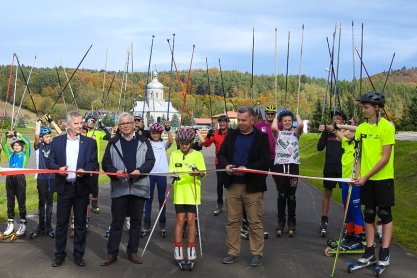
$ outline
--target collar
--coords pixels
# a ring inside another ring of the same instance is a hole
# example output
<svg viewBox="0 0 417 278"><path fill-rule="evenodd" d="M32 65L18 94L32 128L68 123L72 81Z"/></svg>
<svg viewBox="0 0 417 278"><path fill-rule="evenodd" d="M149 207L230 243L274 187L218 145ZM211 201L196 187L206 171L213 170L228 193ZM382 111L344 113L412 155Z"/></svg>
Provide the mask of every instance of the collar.
<svg viewBox="0 0 417 278"><path fill-rule="evenodd" d="M67 134L67 140L76 141L76 140L80 140L80 135L78 134L74 139L70 137L69 138L69 134Z"/></svg>
<svg viewBox="0 0 417 278"><path fill-rule="evenodd" d="M136 138L136 135L134 131L133 134L131 137L132 138L128 138L121 133L120 135L122 136L120 137L127 141L130 141Z"/></svg>

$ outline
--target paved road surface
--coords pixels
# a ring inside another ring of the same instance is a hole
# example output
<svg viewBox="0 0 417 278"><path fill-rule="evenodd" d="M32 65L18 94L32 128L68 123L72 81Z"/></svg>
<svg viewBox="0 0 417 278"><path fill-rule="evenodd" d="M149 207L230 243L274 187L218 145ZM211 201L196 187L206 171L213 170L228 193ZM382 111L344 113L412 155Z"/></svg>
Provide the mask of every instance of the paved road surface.
<svg viewBox="0 0 417 278"><path fill-rule="evenodd" d="M88 235L86 256L87 266L82 269L73 264L71 240L68 244L67 249L69 255L64 265L58 269L50 267L54 250L54 241L46 236L31 241L27 237L14 243L0 242L0 277L136 277L140 276L153 277L276 277L329 277L334 258L324 257L325 239L321 238L318 231L320 212L321 194L317 189L303 181L299 186L297 193L297 230L296 237L291 239L286 236L279 238L274 237L276 222L276 190L272 179L268 177L268 190L265 195L265 214L264 218L265 228L270 234L270 238L265 242L264 265L258 268L249 267L248 241L242 240L242 252L240 261L232 265L224 265L219 262L226 253L225 242L225 232L226 214L215 217L211 214L216 202L215 189L215 175L210 173L203 183L203 203L200 209L200 214L204 257L199 257L194 271L190 273L181 272L174 262L172 251L174 215L171 198L169 202L167 215L168 219L168 236L163 240L158 233L154 234L148 247L142 265L134 265L128 261L125 251L127 240L127 232L123 237L118 262L108 267L101 267L100 263L106 255L106 240L103 235L111 220L110 211L109 184L101 186L101 211L99 215L91 215L90 221L91 225ZM391 267L384 273L384 277L417 277L417 258L398 246L393 244L392 250ZM336 277L373 277L372 269L365 269L355 274L347 274L345 264L358 256L340 256L337 264ZM341 206L332 203L328 236L334 238L338 236L342 212ZM208 168L213 168L212 148L204 151ZM29 220L29 230L36 227L37 217L35 216ZM4 231L5 223L0 223L0 229ZM146 241L142 238L140 246L144 246ZM156 203L154 202L154 215L156 215Z"/></svg>

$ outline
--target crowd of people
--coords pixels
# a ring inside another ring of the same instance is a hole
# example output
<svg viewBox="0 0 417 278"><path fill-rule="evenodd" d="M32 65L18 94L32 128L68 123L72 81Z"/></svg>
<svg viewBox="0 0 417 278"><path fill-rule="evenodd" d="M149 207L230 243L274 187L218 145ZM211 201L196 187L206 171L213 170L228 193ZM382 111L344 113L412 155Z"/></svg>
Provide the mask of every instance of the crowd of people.
<svg viewBox="0 0 417 278"><path fill-rule="evenodd" d="M40 173L36 176L39 198L39 225L30 235L31 240L44 233L55 239L55 254L52 266L59 267L65 262L68 230L73 230L74 244L73 255L75 265L86 266L84 256L86 247L89 211L100 213L98 175L88 173L102 169L110 176L111 221L108 232L107 256L100 265L109 266L117 261L124 223L128 225L129 237L126 251L131 262L137 264L143 263L138 253L140 238L149 235L152 223L152 203L156 189L160 212L154 222L158 221L163 238L166 233L165 197L172 191L176 215L174 233L174 259L182 269L192 269L197 256L196 236L199 232L198 207L205 198L201 194L201 183L207 173L201 149L215 144L215 155L217 204L214 215L227 211L226 238L227 252L221 263L232 264L239 260L241 253L241 229L244 222L251 256L249 265L255 267L263 265L264 242L265 234L263 222L264 193L267 188L265 175L255 171L272 171L277 193L277 217L276 236L281 238L287 223L289 236L294 237L296 229L296 192L300 167L299 141L303 128L303 119L286 109L279 111L271 104L262 111L246 105L237 109L237 129L230 128L228 115L219 116L217 128L210 129L205 138L193 127L180 127L173 136L169 122L152 124L146 129L142 117L124 113L119 116L117 126L109 129L96 117L89 115L85 118L78 112L68 112L66 120L67 126L64 134L49 115L45 115L46 126L39 119L36 123L34 146L37 168L59 170L58 174ZM393 150L395 129L391 123L379 115L386 101L381 93L369 92L359 98L365 120L361 125L347 120L346 114L338 110L332 111L332 123L319 125L321 135L317 145L318 152L326 149L323 176L333 178L351 178L353 182L340 184L344 203L349 207L345 225L346 233L341 244L346 249L365 248L359 263L376 261L383 266L389 265L389 249L393 228L391 208L394 204ZM6 177L8 224L2 236L23 236L26 231L26 182L24 173ZM2 137L2 147L8 159L10 168L25 168L31 150L29 140L18 132L9 131ZM338 182L325 180L323 194L320 230L322 236L326 236L330 197ZM378 260L374 254L376 246L374 224L377 214L384 226ZM57 192L57 215L55 231L52 227L53 192ZM19 203L20 225L16 232L14 224L15 197ZM101 140L109 140L100 165L99 161ZM167 150L175 141L178 148L167 157ZM186 257L183 251L183 234L187 232ZM167 174L177 173L168 187ZM58 135L52 139L50 124ZM366 235L363 247L363 229ZM166 131L167 141L162 139Z"/></svg>

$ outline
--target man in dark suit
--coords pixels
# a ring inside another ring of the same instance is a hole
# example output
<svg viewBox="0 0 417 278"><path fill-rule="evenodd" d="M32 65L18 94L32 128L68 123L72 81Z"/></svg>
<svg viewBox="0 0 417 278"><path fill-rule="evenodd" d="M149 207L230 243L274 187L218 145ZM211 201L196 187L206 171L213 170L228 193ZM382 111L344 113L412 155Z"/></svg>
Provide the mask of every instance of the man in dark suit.
<svg viewBox="0 0 417 278"><path fill-rule="evenodd" d="M73 208L74 220L74 263L79 266L85 266L86 264L83 258L85 252L86 242L86 218L87 206L89 202L89 195L92 189L89 182L90 175L84 175L82 171L91 171L96 169L98 161L96 144L93 139L80 135L83 123L82 115L78 112L73 111L67 114L67 121L68 125L67 134L54 138L51 144L51 149L50 158L47 163L48 169L63 170L70 170L77 171L77 173L67 173L57 174L55 180L55 187L58 194L57 203L57 219L55 237L56 238L55 245L56 251L54 260L51 266L56 267L61 266L65 260L66 254L66 247L67 237L71 208Z"/></svg>

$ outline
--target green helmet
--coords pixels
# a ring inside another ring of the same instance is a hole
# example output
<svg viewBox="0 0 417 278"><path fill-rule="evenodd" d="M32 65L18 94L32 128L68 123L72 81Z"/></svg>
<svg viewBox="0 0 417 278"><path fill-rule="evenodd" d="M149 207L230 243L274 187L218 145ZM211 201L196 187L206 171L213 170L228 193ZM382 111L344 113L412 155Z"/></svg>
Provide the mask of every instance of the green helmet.
<svg viewBox="0 0 417 278"><path fill-rule="evenodd" d="M265 107L265 112L268 113L276 113L276 107L273 105L269 105Z"/></svg>

